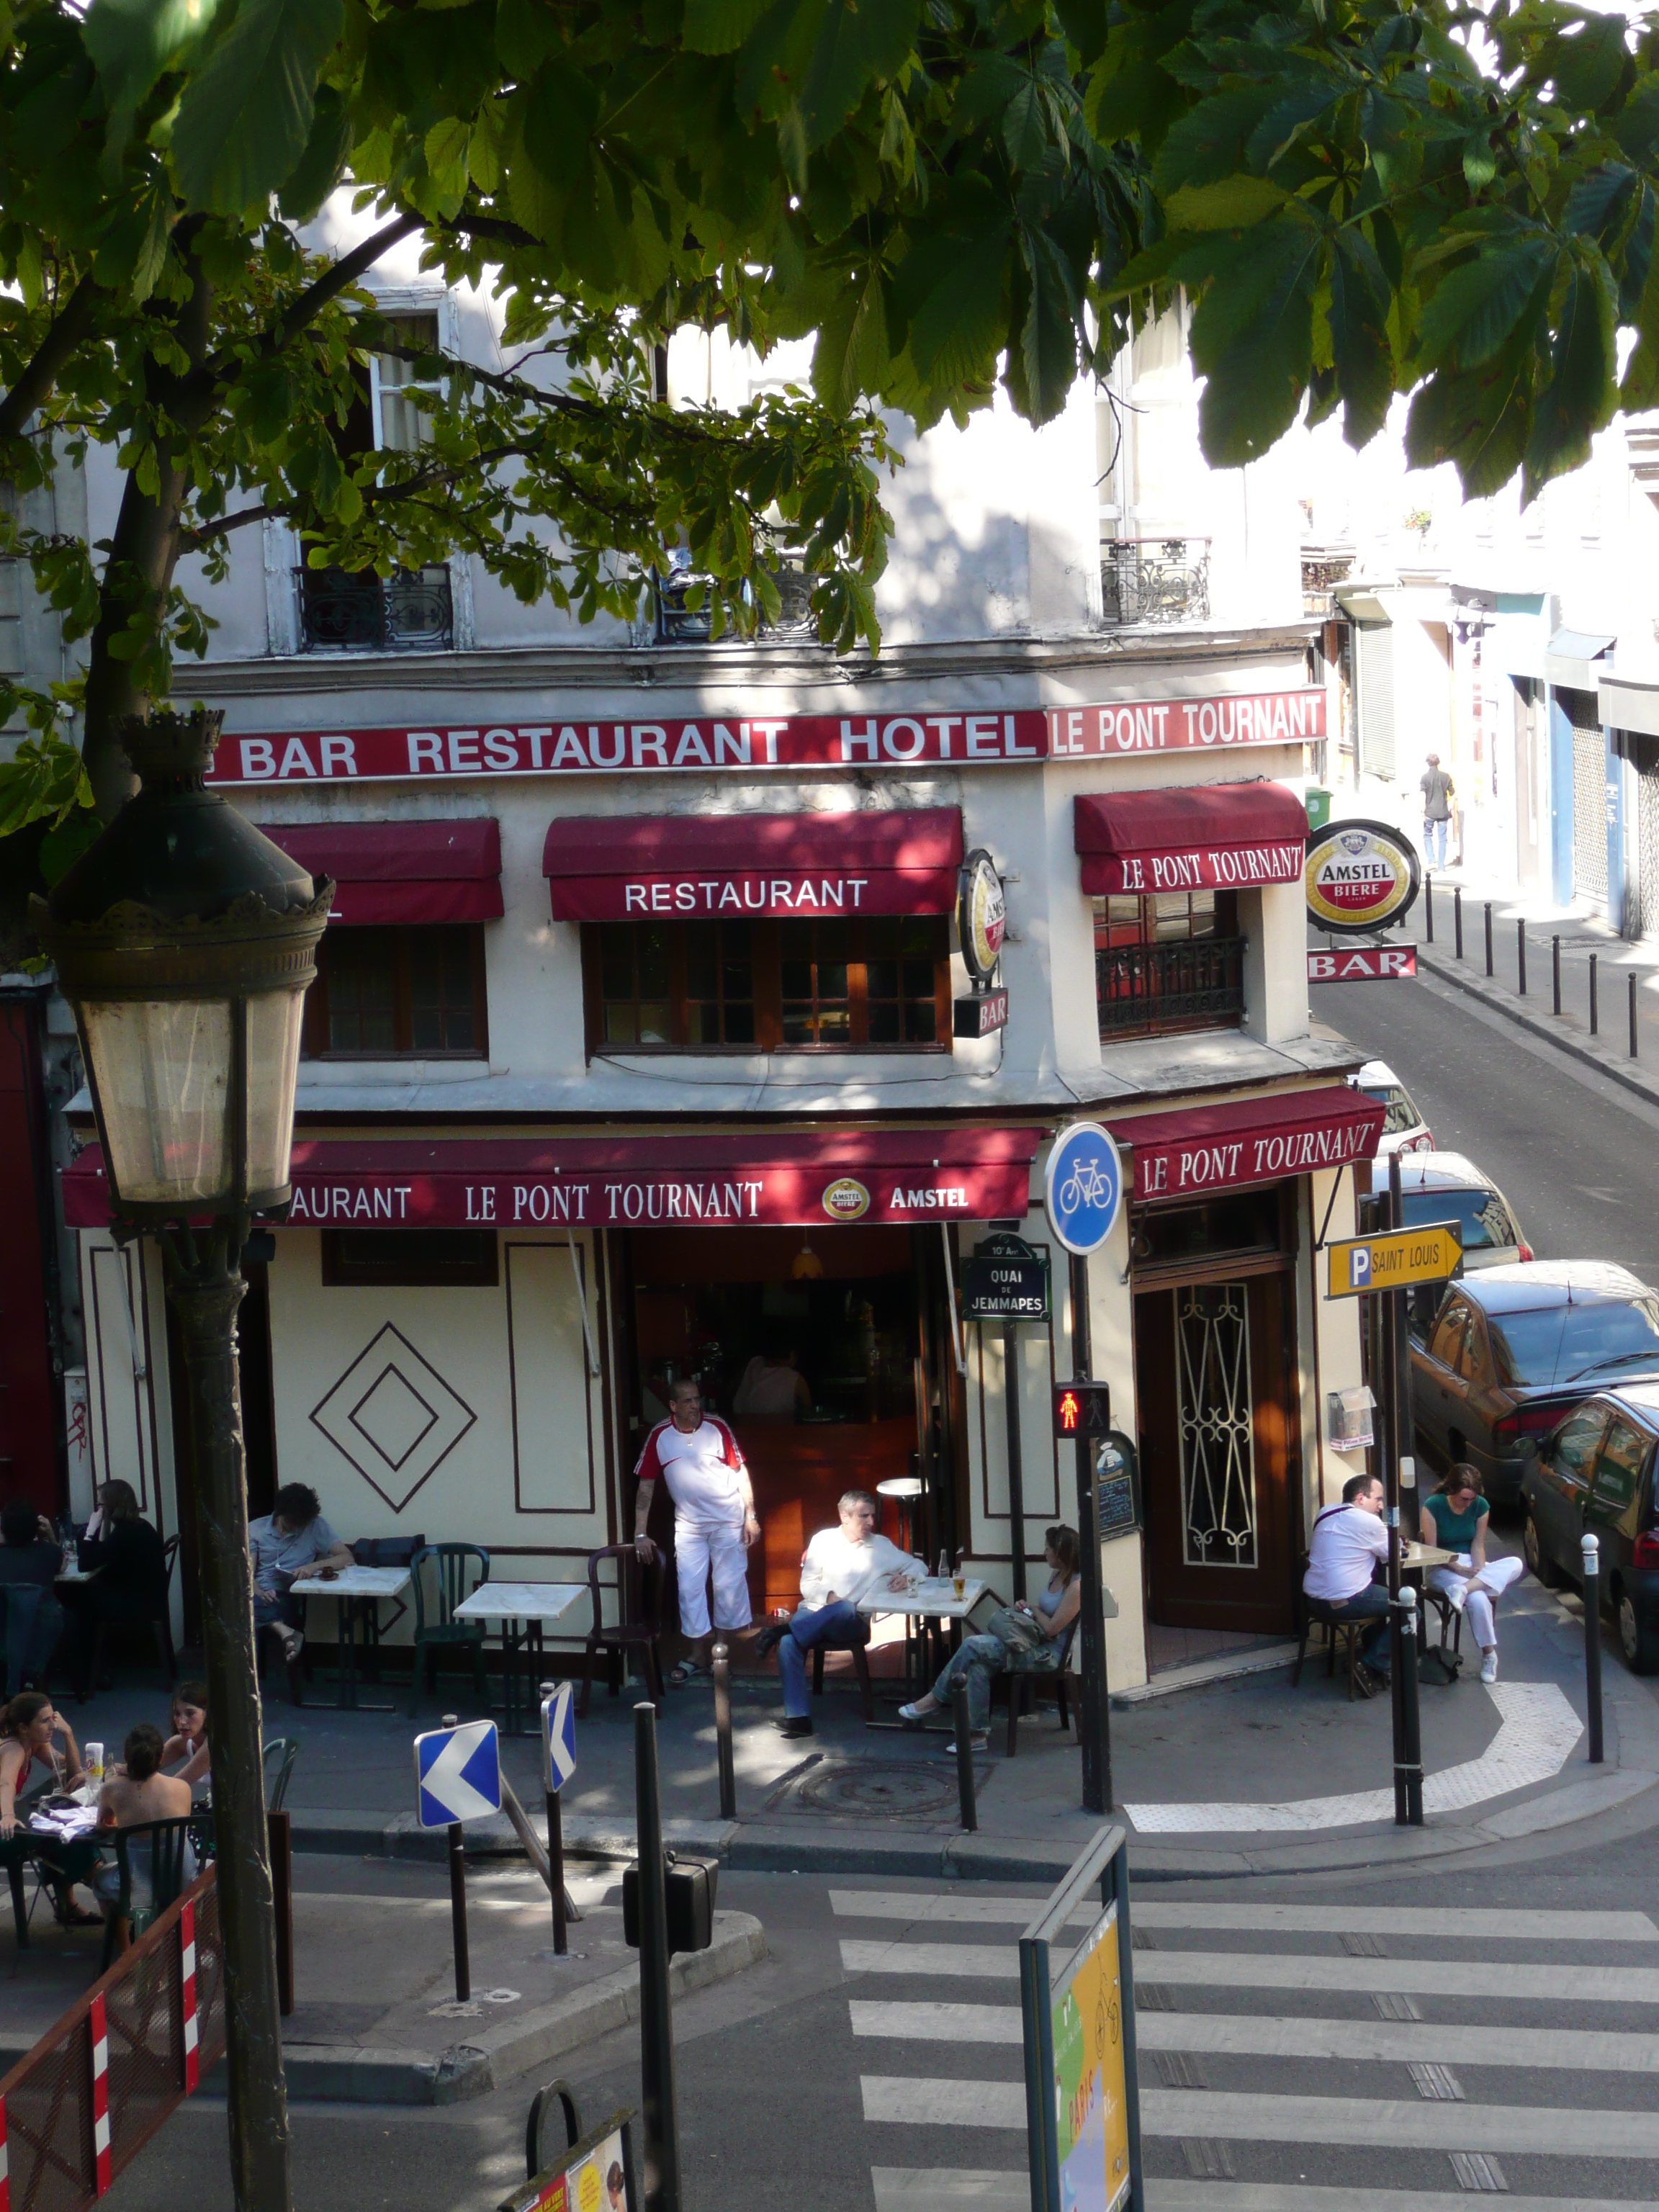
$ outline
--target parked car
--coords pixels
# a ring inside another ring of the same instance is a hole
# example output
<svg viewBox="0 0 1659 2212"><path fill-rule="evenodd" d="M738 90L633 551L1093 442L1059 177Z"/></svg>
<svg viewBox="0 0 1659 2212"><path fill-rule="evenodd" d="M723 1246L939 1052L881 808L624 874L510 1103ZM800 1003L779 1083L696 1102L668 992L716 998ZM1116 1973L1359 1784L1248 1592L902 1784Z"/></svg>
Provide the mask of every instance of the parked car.
<svg viewBox="0 0 1659 2212"><path fill-rule="evenodd" d="M1583 1398L1613 1382L1659 1380L1659 1294L1624 1267L1606 1262L1568 1261L1494 1267L1448 1285L1427 1328L1411 1322L1413 1419L1419 1454L1437 1471L1463 1460L1477 1468L1484 1492L1495 1505L1517 1500L1529 1452Z"/></svg>
<svg viewBox="0 0 1659 2212"><path fill-rule="evenodd" d="M1659 1382L1620 1384L1582 1403L1541 1440L1525 1472L1523 1546L1528 1565L1547 1586L1583 1582L1582 1538L1589 1530L1599 1537L1601 1587L1613 1614L1625 1660L1637 1674L1659 1672L1659 1508L1654 1494L1656 1443L1659 1443Z"/></svg>
<svg viewBox="0 0 1659 2212"><path fill-rule="evenodd" d="M1419 1107L1391 1067L1382 1060L1370 1060L1349 1079L1352 1086L1385 1104L1386 1114L1376 1152L1380 1158L1396 1150L1403 1154L1433 1148L1432 1133Z"/></svg>
<svg viewBox="0 0 1659 2212"><path fill-rule="evenodd" d="M1419 1150L1401 1159L1401 1193L1406 1226L1450 1221L1455 1224L1462 1247L1464 1272L1534 1260L1533 1250L1522 1234L1512 1207L1495 1182L1465 1156L1456 1152ZM1379 1190L1388 1188L1387 1174L1373 1171L1373 1188Z"/></svg>

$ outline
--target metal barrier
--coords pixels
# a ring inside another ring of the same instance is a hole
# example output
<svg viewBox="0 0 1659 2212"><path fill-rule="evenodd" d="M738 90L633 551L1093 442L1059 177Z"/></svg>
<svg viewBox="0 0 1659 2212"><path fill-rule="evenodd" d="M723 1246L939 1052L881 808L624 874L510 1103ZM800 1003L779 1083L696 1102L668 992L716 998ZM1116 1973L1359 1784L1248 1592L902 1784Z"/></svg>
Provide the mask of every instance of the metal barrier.
<svg viewBox="0 0 1659 2212"><path fill-rule="evenodd" d="M224 2052L226 2010L223 1961L215 1870L210 1866L0 2081L0 2212L76 2212L96 2201Z"/></svg>

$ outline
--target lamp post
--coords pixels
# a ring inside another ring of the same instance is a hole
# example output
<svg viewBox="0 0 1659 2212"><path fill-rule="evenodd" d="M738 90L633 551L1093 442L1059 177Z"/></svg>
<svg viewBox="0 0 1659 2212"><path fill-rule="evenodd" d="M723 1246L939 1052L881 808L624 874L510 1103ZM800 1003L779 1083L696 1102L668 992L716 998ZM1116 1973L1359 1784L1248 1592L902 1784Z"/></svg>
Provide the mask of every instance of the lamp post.
<svg viewBox="0 0 1659 2212"><path fill-rule="evenodd" d="M262 1743L235 1332L250 1214L286 1207L303 1000L332 896L204 785L222 724L217 714L160 711L125 720L121 738L141 787L46 901L32 902L32 921L75 1012L116 1224L157 1234L180 1328L188 1395L187 1444L200 1532L200 1571L213 1748L218 1898L226 1982L231 2174L238 2212L289 2212L289 2130L281 2046L272 1889L263 1797Z"/></svg>

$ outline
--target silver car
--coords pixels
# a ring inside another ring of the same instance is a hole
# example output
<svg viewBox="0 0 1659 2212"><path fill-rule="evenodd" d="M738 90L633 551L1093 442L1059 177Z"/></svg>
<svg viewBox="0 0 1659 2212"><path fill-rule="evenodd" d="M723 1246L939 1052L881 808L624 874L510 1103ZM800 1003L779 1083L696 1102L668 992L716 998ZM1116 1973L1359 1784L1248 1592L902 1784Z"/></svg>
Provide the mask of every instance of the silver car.
<svg viewBox="0 0 1659 2212"><path fill-rule="evenodd" d="M1463 1272L1534 1260L1534 1256L1510 1204L1498 1186L1465 1155L1449 1152L1418 1151L1402 1155L1400 1164L1405 1227L1442 1222L1455 1222L1463 1249ZM1373 1189L1384 1190L1389 1186L1383 1167L1373 1170Z"/></svg>

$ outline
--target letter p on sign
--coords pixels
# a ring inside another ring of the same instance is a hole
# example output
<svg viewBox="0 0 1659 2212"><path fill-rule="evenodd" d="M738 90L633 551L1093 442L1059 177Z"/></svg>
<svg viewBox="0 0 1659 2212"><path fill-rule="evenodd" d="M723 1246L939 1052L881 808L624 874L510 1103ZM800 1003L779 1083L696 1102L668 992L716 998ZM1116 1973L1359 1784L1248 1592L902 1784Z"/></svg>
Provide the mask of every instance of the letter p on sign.
<svg viewBox="0 0 1659 2212"><path fill-rule="evenodd" d="M1358 1244L1349 1252L1350 1288L1356 1291L1362 1291L1369 1288L1370 1279L1371 1256L1369 1247Z"/></svg>

